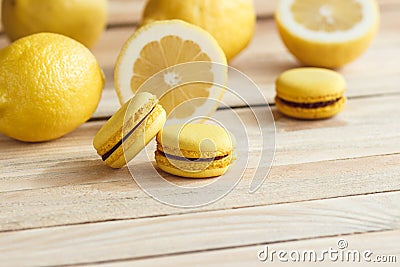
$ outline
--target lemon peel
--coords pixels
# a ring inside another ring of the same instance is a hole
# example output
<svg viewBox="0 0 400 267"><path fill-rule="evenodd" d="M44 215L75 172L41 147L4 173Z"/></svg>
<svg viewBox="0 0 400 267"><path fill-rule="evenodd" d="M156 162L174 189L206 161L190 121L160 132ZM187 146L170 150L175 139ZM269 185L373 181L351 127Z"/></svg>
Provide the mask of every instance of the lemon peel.
<svg viewBox="0 0 400 267"><path fill-rule="evenodd" d="M99 66L96 59L84 45L68 37L62 35L49 33L39 33L22 38L0 51L0 132L15 139L28 142L38 142L56 139L74 130L89 119L96 109L99 102L104 84L104 75Z"/></svg>
<svg viewBox="0 0 400 267"><path fill-rule="evenodd" d="M7 36L13 41L32 34L42 32L49 32L62 34L70 37L82 43L88 47L93 47L98 40L106 25L107 15L107 0L43 0L39 1L35 0L2 0L2 15L1 17L4 30Z"/></svg>
<svg viewBox="0 0 400 267"><path fill-rule="evenodd" d="M254 34L256 21L256 16L254 8L253 0L221 0L215 1L193 0L148 0L143 13L141 25L145 25L156 20L164 20L179 19L198 26L212 34L226 54L228 61L232 59L248 46Z"/></svg>
<svg viewBox="0 0 400 267"><path fill-rule="evenodd" d="M180 20L154 21L140 28L127 40L122 49L116 63L114 77L115 88L121 104L127 101L140 90L150 92L157 96L170 118L183 118L200 115L210 115L217 107L216 102L207 99L221 100L224 88L213 86L213 83L222 85L226 84L227 74L227 62L224 53L214 38L207 32L199 27ZM192 81L199 81L204 83L186 84ZM179 112L173 112L177 106L181 107ZM185 64L193 62L197 64Z"/></svg>
<svg viewBox="0 0 400 267"><path fill-rule="evenodd" d="M276 22L279 32L284 43L290 52L301 62L307 65L319 67L336 68L340 67L353 61L365 52L371 43L377 31L379 24L379 7L375 0L280 0L278 7L275 13Z"/></svg>

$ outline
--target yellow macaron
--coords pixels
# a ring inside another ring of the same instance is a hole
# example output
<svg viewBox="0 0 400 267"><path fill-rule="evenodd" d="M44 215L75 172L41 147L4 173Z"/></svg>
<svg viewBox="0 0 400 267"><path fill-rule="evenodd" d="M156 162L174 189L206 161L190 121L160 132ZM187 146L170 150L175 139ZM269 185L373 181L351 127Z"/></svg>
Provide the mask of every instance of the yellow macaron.
<svg viewBox="0 0 400 267"><path fill-rule="evenodd" d="M218 126L207 124L187 124L185 125L173 125L165 127L157 136L157 150L155 153L155 159L160 169L166 172L177 176L189 178L206 178L220 176L227 172L232 163L236 160L235 147L236 149L236 142L232 134L223 128Z"/></svg>
<svg viewBox="0 0 400 267"><path fill-rule="evenodd" d="M320 119L329 118L337 114L342 111L345 105L346 99L344 95L346 88L346 83L344 78L338 73L331 70L319 68L298 68L287 71L280 75L276 82L276 89L277 95L275 99L278 110L284 114L291 117L301 119Z"/></svg>
<svg viewBox="0 0 400 267"><path fill-rule="evenodd" d="M166 112L158 102L157 97L149 93L139 93L121 107L121 108L99 131L96 135L93 142L94 147L107 165L113 168L120 168L127 164L132 159L153 139L162 128L166 120Z"/></svg>

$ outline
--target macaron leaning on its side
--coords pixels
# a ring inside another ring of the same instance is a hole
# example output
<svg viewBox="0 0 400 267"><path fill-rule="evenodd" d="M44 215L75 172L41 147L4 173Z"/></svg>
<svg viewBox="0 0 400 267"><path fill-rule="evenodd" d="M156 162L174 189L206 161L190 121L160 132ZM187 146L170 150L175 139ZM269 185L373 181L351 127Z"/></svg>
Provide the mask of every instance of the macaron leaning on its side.
<svg viewBox="0 0 400 267"><path fill-rule="evenodd" d="M334 71L320 68L298 68L287 71L280 75L276 82L276 87L277 95L275 99L278 110L287 116L300 119L323 119L332 117L342 111L345 105L346 99L344 95L346 87L346 83L342 75Z"/></svg>
<svg viewBox="0 0 400 267"><path fill-rule="evenodd" d="M218 126L206 124L187 124L185 125L173 125L165 127L157 136L157 150L155 153L155 159L160 169L166 172L177 176L189 178L207 178L220 176L227 172L229 168L236 159L235 149L236 145L235 139L231 133L223 128Z"/></svg>
<svg viewBox="0 0 400 267"><path fill-rule="evenodd" d="M121 168L137 155L157 134L162 128L166 120L166 113L162 106L158 104L158 99L153 95L149 93L139 93L121 107L121 108L100 130L94 138L93 145L106 164L113 168Z"/></svg>

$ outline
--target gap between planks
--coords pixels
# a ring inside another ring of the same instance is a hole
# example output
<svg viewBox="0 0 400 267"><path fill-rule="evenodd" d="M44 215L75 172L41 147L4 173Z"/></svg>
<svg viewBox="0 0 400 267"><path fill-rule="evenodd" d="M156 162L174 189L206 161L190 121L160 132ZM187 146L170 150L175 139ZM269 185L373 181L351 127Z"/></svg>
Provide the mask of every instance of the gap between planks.
<svg viewBox="0 0 400 267"><path fill-rule="evenodd" d="M400 172L399 159L400 146L398 107L399 97L381 97L379 98L353 100L348 106L346 111L333 119L313 122L295 121L275 114L277 129L277 151L275 163L267 180L259 191L253 195L245 194L248 190L251 174L256 166L249 165L245 175L236 189L224 199L204 209L220 209L239 208L243 206L262 205L396 190L400 188L398 176ZM92 137L101 126L101 122L86 124L70 135L52 143L32 144L29 151L26 145L0 136L0 143L3 149L0 164L3 176L0 180L0 195L3 200L0 204L1 215L0 220L1 230L14 230L55 225L151 216L162 216L183 211L178 209L167 207L151 199L141 191L133 181L126 169L115 171L105 167L92 148ZM164 176L177 184L187 184L200 185L209 180L201 181L183 180ZM229 113L221 111L217 113L219 120L231 121ZM253 140L257 126L253 123L249 123L249 139ZM252 115L247 110L236 111L247 122ZM135 159L139 165L149 161L146 156ZM257 156L256 150L251 150L250 158ZM254 142L252 149L260 145ZM262 164L260 168L269 168ZM31 190L15 192L25 189ZM387 156L378 155L395 154Z"/></svg>
<svg viewBox="0 0 400 267"><path fill-rule="evenodd" d="M269 249L277 251L283 250L289 252L294 250L299 251L315 251L321 255L322 251L331 248L336 248L338 240L346 240L349 245L349 249L362 252L368 250L373 252L375 256L380 255L386 255L397 256L397 263L400 259L400 251L397 245L400 241L400 230L392 231L373 231L359 234L341 235L336 235L328 237L313 238L300 240L286 241L276 243L258 244L240 247L209 250L198 252L179 253L171 255L166 255L159 257L150 257L142 259L130 260L117 260L104 263L99 262L89 263L84 266L90 266L94 265L105 267L113 267L134 266L139 267L162 266L227 266L233 267L252 266L261 266L257 253L268 245ZM324 263L313 263L313 266L337 266L338 262L330 262L328 258ZM285 266L289 263L269 262L267 263L261 263L270 266ZM349 262L344 262L339 266L359 266L359 265ZM310 266L310 262L296 263L296 266ZM396 265L394 261L391 266Z"/></svg>
<svg viewBox="0 0 400 267"><path fill-rule="evenodd" d="M131 25L136 24L140 21L145 4L145 0L133 0L129 1L119 0L109 0L109 11L108 24L109 26L124 25L128 24ZM262 19L267 18L272 18L278 1L276 0L254 0L255 8L257 15L257 17ZM382 11L389 9L396 9L400 8L398 1L394 0L377 0L380 6Z"/></svg>
<svg viewBox="0 0 400 267"><path fill-rule="evenodd" d="M276 107L275 103L273 101L272 103L260 104L239 105L228 107L223 106L218 108L216 112L220 111L229 110L241 110L245 109L264 108L271 108ZM400 95L400 92L395 92L391 93L386 93L370 95L353 96L347 97L348 101L360 99L364 99L382 97L396 96ZM93 117L88 120L88 122L95 122L102 121L104 122L110 119L112 115L107 115L109 116L99 117Z"/></svg>
<svg viewBox="0 0 400 267"><path fill-rule="evenodd" d="M400 171L398 164L400 155L394 155L333 162L329 162L323 166L319 164L306 164L302 166L291 166L273 169L270 176L261 189L252 195L248 193L248 181L243 181L226 197L219 202L199 209L178 209L163 205L148 197L136 186L132 180L85 185L76 185L21 192L1 193L3 200L1 206L2 214L0 218L3 231L16 231L26 229L82 224L97 222L131 220L142 218L153 218L190 213L201 213L218 210L228 210L279 204L299 203L317 200L332 199L360 195L370 195L378 193L397 191L400 189L400 183L397 175ZM361 174L352 174L354 166L366 166ZM42 206L43 200L50 204ZM327 181L326 174L332 173Z"/></svg>
<svg viewBox="0 0 400 267"><path fill-rule="evenodd" d="M42 266L79 264L151 257L180 253L219 249L249 245L267 244L293 240L300 240L320 237L388 230L396 230L400 228L400 192L364 196L286 204L225 211L216 211L205 213L163 217L152 219L141 219L129 221L122 221L22 231L7 233L0 233L0 261L11 265L26 266L34 262ZM19 251L25 251L24 257L20 257Z"/></svg>
<svg viewBox="0 0 400 267"><path fill-rule="evenodd" d="M273 110L277 132L276 137L277 149L274 166L278 166L352 158L398 153L400 151L398 134L400 125L397 113L400 96L395 97L363 98L349 102L344 112L329 120L311 121L301 121L290 119ZM113 174L100 161L92 146L92 138L101 126L103 121L85 124L73 133L51 143L29 144L29 145L11 140L4 136L0 138L3 152L0 158L4 178L0 180L0 192L7 189L7 184L20 175L25 175L29 174L33 177L43 176L43 171L49 169L68 171L65 164L75 168L69 171L84 171L83 174L89 175L90 168L84 169L85 165L98 166L99 173ZM236 116L246 123L247 131L247 136L237 136L237 138L244 138L250 142L251 146L246 154L250 152L252 158L257 157L258 146L263 145L257 140L258 126L250 109L217 111L214 117L236 134L241 125L232 124L232 116ZM148 160L147 156L136 159L140 161ZM254 108L259 114L264 108ZM8 188L16 187L19 183L11 184ZM41 155L37 155L37 150L41 150ZM330 142L325 142L326 138L330 138ZM14 189L24 189L24 187L17 187ZM53 165L58 162L63 164ZM299 137L302 143L298 143Z"/></svg>
<svg viewBox="0 0 400 267"><path fill-rule="evenodd" d="M353 63L340 70L348 82L348 88L347 95L351 97L356 96L375 95L377 91L390 94L399 91L400 75L400 67L396 55L400 55L398 28L400 27L396 10L390 5L399 3L392 0L384 0L382 5L391 7L382 9L382 19L381 28L376 38L366 54ZM273 20L259 20L257 26L256 35L251 45L231 63L232 66L244 72L258 84L267 101L272 104L275 95L274 82L277 76L285 70L300 66L286 50L279 37ZM115 62L122 45L134 31L134 27L130 28L114 28L105 32L93 51L106 75L107 84L99 106L93 118L104 118L109 117L119 109L120 105L113 87L113 70ZM247 93L247 89L236 89L247 99L249 103L258 105L266 102ZM243 105L227 95L224 101L231 106ZM5 38L0 38L0 47L5 47L8 43ZM120 5L127 4L123 0ZM123 7L123 11L130 10Z"/></svg>
<svg viewBox="0 0 400 267"><path fill-rule="evenodd" d="M345 77L348 82L347 96L354 97L377 94L377 92L390 94L399 92L400 74L400 67L396 55L400 55L398 28L400 26L397 13L388 8L382 16L381 28L371 47L361 58L339 70ZM231 79L233 87L251 104L259 105L266 102L273 103L275 95L274 81L279 74L288 69L300 66L286 50L272 20L263 20L258 22L255 36L253 42L244 52L231 62L231 66L248 75L259 87L265 97L266 101L261 101L259 97L255 97L239 84L235 83L235 78ZM120 106L113 88L113 70L115 62L123 43L133 33L134 29L125 28L110 30L104 35L102 40L95 49L94 52L105 71L107 78L107 84L99 108L93 117L106 117L112 115ZM240 106L244 104L231 96L226 95L224 101L230 106ZM112 39L112 44L106 41ZM375 66L383 66L378 68Z"/></svg>
<svg viewBox="0 0 400 267"><path fill-rule="evenodd" d="M125 1L117 0L110 0L109 3L109 12L108 25L113 27L117 25L136 25L141 20L142 12L144 8L146 0ZM276 6L277 0L271 0L267 1L263 0L254 0L256 14L259 19L269 18L272 17ZM389 2L392 0L384 0L384 2Z"/></svg>
<svg viewBox="0 0 400 267"><path fill-rule="evenodd" d="M140 22L145 5L146 0L132 0L128 1L120 0L108 0L108 13L107 24L106 29L120 28L127 27L137 26ZM276 0L271 0L267 2L264 0L254 0L257 19L269 19L273 18L273 13L275 9L276 4ZM4 34L3 29L0 23L0 36ZM0 9L1 7L1 1L0 3ZM0 16L1 19L1 13Z"/></svg>
<svg viewBox="0 0 400 267"><path fill-rule="evenodd" d="M118 27L128 25L136 25L140 21L145 4L145 0L132 0L128 1L124 0L109 0L108 11L108 27ZM277 0L271 0L267 1L263 0L254 0L255 8L258 18L263 19L268 18L272 18L277 4ZM387 10L399 9L400 6L397 0L377 0L383 12ZM0 32L2 29L0 24L0 26ZM1 1L0 4L1 7Z"/></svg>
<svg viewBox="0 0 400 267"><path fill-rule="evenodd" d="M140 217L140 216L128 218L118 219L113 219L93 221L88 221L79 223L61 224L40 227L26 228L22 228L15 230L8 230L0 231L0 233L8 233L24 231L36 230L45 229L49 229L61 227L66 227L84 225L93 224L91 225L106 223L118 222L138 220L147 219L153 219L166 217L171 216L178 216L194 214L206 214L210 212L220 211L224 211L237 210L251 208L257 208L271 206L302 203L317 201L339 199L351 197L356 197L390 193L395 193L400 192L400 190L388 190L386 191L379 191L364 193L329 197L309 199L305 200L299 200L284 202L280 202L265 204L257 204L245 206L225 208L210 209L192 210L187 210L187 212L179 212L167 214L147 216ZM276 243L282 241L271 242ZM287 240L290 241L295 241L293 240Z"/></svg>

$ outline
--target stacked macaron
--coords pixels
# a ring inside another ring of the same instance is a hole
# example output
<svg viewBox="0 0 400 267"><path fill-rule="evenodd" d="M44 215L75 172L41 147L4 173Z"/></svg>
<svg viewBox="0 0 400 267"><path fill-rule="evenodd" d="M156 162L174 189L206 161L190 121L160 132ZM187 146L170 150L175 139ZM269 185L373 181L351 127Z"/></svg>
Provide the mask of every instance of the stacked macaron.
<svg viewBox="0 0 400 267"><path fill-rule="evenodd" d="M149 93L139 93L124 105L100 130L95 137L93 144L98 153L106 164L113 168L121 168L131 160L153 139L157 136L157 150L154 156L160 169L168 173L178 176L192 178L203 178L220 176L224 174L236 159L235 149L236 145L233 135L225 129L219 126L207 124L193 124L168 126L162 129L166 121L166 113L155 96ZM277 92L276 101L277 108L284 114L291 117L302 119L319 119L332 117L342 110L346 101L344 94L346 86L345 81L341 75L331 70L316 68L300 68L287 71L280 75L276 82L276 88Z"/></svg>
<svg viewBox="0 0 400 267"><path fill-rule="evenodd" d="M159 167L164 171L177 176L195 178L202 178L219 176L225 173L236 159L235 150L236 142L232 134L224 128L215 125L203 124L187 124L185 125L174 125L165 127L157 136L157 150L155 154L156 161Z"/></svg>
<svg viewBox="0 0 400 267"><path fill-rule="evenodd" d="M121 168L131 160L157 135L157 150L155 154L156 161L161 170L174 175L191 178L203 178L219 176L226 172L235 159L234 149L236 144L232 134L223 128L215 125L203 124L171 125L162 130L166 120L166 113L155 96L149 93L139 93L125 104L121 108L100 130L94 138L93 145L105 163L112 168Z"/></svg>

